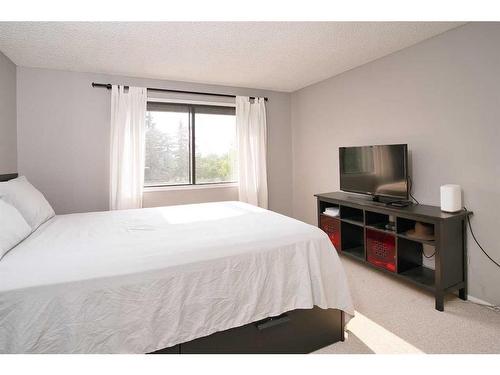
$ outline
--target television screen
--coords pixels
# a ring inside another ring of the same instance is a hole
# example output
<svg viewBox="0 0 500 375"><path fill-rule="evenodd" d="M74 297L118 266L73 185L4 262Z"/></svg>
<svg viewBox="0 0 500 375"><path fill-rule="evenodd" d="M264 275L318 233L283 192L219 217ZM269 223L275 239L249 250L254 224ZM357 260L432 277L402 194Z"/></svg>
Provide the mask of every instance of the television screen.
<svg viewBox="0 0 500 375"><path fill-rule="evenodd" d="M395 145L381 145L354 147L339 147L340 176L340 187L342 191L352 192L384 197L396 198L404 200L408 200L407 159L407 144L399 144Z"/></svg>

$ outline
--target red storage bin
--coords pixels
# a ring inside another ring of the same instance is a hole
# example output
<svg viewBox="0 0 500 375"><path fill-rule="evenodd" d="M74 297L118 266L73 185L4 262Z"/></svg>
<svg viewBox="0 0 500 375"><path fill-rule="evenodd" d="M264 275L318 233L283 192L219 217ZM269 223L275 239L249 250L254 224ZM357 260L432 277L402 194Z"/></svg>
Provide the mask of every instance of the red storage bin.
<svg viewBox="0 0 500 375"><path fill-rule="evenodd" d="M340 219L321 214L320 217L320 227L323 231L327 233L329 237L337 252L341 252L340 227Z"/></svg>
<svg viewBox="0 0 500 375"><path fill-rule="evenodd" d="M388 234L373 230L367 228L366 233L366 243L367 259L371 264L383 268L396 273L396 262L395 239L395 235Z"/></svg>

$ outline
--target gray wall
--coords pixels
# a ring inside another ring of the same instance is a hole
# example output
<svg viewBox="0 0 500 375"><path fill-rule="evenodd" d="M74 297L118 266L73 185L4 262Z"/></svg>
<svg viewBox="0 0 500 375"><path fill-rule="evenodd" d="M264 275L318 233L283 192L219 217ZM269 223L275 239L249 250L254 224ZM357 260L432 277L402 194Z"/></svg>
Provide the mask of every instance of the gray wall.
<svg viewBox="0 0 500 375"><path fill-rule="evenodd" d="M16 128L16 65L0 52L0 174L4 174L16 172L17 168L17 151Z"/></svg>
<svg viewBox="0 0 500 375"><path fill-rule="evenodd" d="M18 160L19 172L26 175L47 197L58 214L108 209L110 91L91 87L91 82L117 83L141 86L227 93L254 96L268 96L267 110L269 133L268 173L269 177L269 203L272 210L291 215L292 203L291 131L290 126L290 94L268 91L124 77L31 68L18 67L17 105L18 125ZM174 201L184 203L210 200L235 199L235 189L221 189L208 192L195 190L189 196L187 191L146 193L145 206L168 204Z"/></svg>
<svg viewBox="0 0 500 375"><path fill-rule="evenodd" d="M414 194L422 203L439 205L439 186L446 183L457 183L463 187L466 206L475 212L472 222L476 235L490 254L500 262L500 248L498 235L500 219L500 76L500 23L472 23L453 30L378 60L298 91L292 94L292 116L294 191L294 216L309 223L316 223L314 193L339 190L338 146L397 143L409 143L413 169ZM470 295L498 304L500 303L500 270L483 255L469 236L469 259Z"/></svg>

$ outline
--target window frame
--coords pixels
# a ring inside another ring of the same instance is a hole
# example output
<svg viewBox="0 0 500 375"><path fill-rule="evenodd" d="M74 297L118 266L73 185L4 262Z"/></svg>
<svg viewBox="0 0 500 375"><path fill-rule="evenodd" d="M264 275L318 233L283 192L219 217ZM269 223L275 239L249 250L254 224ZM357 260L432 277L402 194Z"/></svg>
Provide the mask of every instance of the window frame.
<svg viewBox="0 0 500 375"><path fill-rule="evenodd" d="M196 137L196 107L202 106L211 107L217 107L236 108L235 103L219 102L208 102L184 100L175 100L155 98L148 98L147 103L157 103L174 104L186 106L189 111L189 121L188 125L189 133L189 177L190 181L189 183L167 184L156 184L148 185L144 182L143 187L146 191L163 190L175 190L175 188L181 189L203 187L203 188L216 187L227 187L238 186L239 180L231 181L212 182L196 183L196 157L195 153Z"/></svg>

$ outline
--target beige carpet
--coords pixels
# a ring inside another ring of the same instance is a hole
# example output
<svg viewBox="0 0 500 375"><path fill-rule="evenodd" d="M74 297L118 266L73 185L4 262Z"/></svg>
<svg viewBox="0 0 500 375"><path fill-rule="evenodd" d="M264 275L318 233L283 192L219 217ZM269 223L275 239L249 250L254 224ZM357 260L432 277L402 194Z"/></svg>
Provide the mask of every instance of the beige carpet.
<svg viewBox="0 0 500 375"><path fill-rule="evenodd" d="M345 341L331 345L316 352L330 354L395 353L500 353L500 312L490 308L463 301L452 295L447 296L444 313L434 310L434 299L431 293L427 292L347 258L341 257L348 278L357 315L347 324L347 336Z"/></svg>

